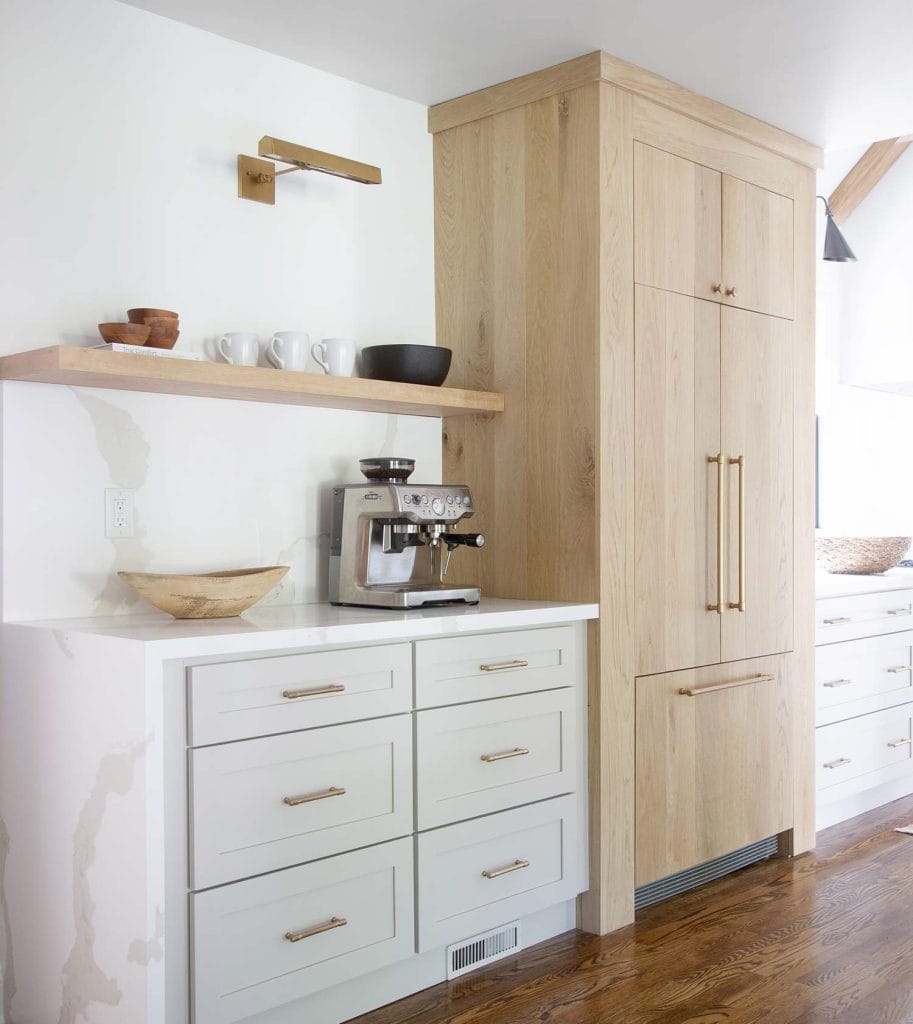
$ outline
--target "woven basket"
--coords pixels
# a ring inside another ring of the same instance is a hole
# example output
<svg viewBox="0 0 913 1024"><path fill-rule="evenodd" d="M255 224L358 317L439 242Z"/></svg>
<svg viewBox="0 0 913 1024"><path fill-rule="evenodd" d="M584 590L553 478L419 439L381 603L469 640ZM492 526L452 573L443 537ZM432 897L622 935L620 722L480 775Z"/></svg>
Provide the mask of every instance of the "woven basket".
<svg viewBox="0 0 913 1024"><path fill-rule="evenodd" d="M913 539L909 537L839 537L817 536L816 541L816 556L818 564L829 573L866 575L883 573L894 566L904 557Z"/></svg>

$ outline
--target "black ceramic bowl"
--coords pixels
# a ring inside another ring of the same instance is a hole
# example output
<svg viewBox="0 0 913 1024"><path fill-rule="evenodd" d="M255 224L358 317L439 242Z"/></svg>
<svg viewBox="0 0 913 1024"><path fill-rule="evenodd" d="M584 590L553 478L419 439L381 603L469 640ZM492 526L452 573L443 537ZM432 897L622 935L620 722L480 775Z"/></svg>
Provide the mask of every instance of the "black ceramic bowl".
<svg viewBox="0 0 913 1024"><path fill-rule="evenodd" d="M372 379L436 386L442 385L449 371L452 357L452 350L431 345L409 344L388 344L364 347L361 351L361 370L362 376Z"/></svg>

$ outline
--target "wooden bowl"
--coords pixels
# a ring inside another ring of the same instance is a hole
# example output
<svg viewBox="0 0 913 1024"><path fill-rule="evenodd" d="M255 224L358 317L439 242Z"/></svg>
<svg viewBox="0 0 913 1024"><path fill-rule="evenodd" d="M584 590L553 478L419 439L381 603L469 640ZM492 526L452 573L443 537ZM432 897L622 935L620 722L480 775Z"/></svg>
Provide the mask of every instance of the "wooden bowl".
<svg viewBox="0 0 913 1024"><path fill-rule="evenodd" d="M178 313L172 311L152 308L135 308L128 311L128 320L132 323L143 324L146 318L157 317L165 317L173 319L178 319Z"/></svg>
<svg viewBox="0 0 913 1024"><path fill-rule="evenodd" d="M102 323L97 325L100 333L105 342L112 344L117 343L141 346L146 343L151 332L151 328L143 324L127 323Z"/></svg>
<svg viewBox="0 0 913 1024"><path fill-rule="evenodd" d="M150 328L150 334L147 343L147 347L166 349L172 349L179 335L179 320L169 317L145 317L144 324Z"/></svg>
<svg viewBox="0 0 913 1024"><path fill-rule="evenodd" d="M118 576L156 607L180 619L215 618L237 616L262 599L289 571L290 566L274 566L232 570L201 574L170 574L118 571Z"/></svg>

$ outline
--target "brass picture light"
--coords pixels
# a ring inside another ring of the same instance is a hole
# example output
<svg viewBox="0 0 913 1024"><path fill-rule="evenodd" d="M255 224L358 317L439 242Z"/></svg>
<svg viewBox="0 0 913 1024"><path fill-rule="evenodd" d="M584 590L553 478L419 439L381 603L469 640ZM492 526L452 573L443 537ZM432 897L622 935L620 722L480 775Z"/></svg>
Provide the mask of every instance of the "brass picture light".
<svg viewBox="0 0 913 1024"><path fill-rule="evenodd" d="M268 136L264 136L260 141L258 149L259 157L238 155L238 191L239 197L273 205L275 201L275 180L278 176L300 170L318 171L365 184L381 184L381 170L377 167ZM279 171L271 161L292 164L289 168Z"/></svg>

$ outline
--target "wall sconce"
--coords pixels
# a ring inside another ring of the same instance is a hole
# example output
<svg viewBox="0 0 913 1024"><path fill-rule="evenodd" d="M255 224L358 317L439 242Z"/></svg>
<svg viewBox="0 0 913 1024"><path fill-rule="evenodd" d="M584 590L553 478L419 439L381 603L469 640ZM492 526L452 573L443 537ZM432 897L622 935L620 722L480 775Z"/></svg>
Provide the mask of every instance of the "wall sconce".
<svg viewBox="0 0 913 1024"><path fill-rule="evenodd" d="M238 155L238 196L242 198L275 205L275 180L278 176L300 170L309 170L325 173L366 184L381 184L380 168L264 135L258 146L259 158L242 155ZM271 160L294 165L278 172Z"/></svg>

